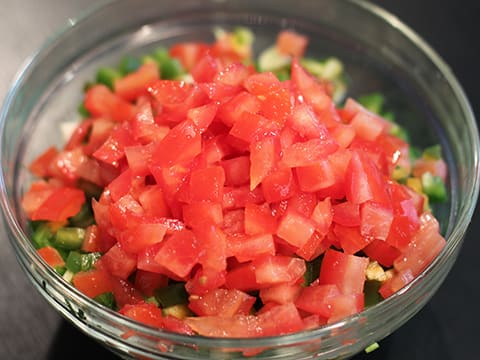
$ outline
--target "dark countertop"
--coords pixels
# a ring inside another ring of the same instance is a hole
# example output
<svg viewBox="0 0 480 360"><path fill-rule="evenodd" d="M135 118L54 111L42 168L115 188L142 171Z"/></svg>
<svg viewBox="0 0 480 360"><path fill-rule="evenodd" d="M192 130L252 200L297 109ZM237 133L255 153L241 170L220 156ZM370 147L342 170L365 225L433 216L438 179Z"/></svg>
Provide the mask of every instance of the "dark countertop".
<svg viewBox="0 0 480 360"><path fill-rule="evenodd" d="M369 355L359 354L354 360L432 359L441 360L462 359L475 359L480 324L480 281L475 277L480 275L478 256L480 252L480 225L478 207L458 260L445 282L426 307L405 325L380 343L382 347ZM17 263L12 249L0 227L0 349L0 359L37 359L50 360L74 358L90 358L115 359L113 355L82 334L60 317L32 287ZM452 1L440 0L376 0L375 2L389 10L413 28L444 58L458 78L471 102L475 113L480 116L480 93L478 85L480 78L480 49L478 38L480 31L480 2L473 0ZM45 39L72 17L98 1L90 0L64 1L60 0L22 0L16 1L0 0L0 12L3 16L0 25L0 101L2 101L17 69L31 52L39 47Z"/></svg>

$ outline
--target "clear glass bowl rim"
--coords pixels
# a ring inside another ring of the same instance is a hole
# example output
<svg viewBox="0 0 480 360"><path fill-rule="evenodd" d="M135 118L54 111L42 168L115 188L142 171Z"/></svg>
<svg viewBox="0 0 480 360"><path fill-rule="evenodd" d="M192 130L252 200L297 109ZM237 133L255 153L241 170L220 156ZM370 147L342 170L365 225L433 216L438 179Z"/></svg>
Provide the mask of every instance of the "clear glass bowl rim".
<svg viewBox="0 0 480 360"><path fill-rule="evenodd" d="M395 27L429 58L452 88L466 120L469 132L472 136L474 147L475 176L471 187L466 190L465 198L470 199L468 204L461 204L458 215L459 220L449 236L446 247L433 263L424 270L422 274L407 286L381 303L362 312L336 323L316 329L293 334L271 337L248 339L216 338L197 336L192 337L164 331L136 322L104 307L100 307L97 303L79 292L68 284L61 284L67 296L95 313L101 318L125 327L142 334L164 340L200 346L211 346L213 341L216 347L255 348L269 346L296 344L312 341L337 331L357 325L360 319L368 319L379 318L397 308L404 294L408 292L413 288L417 288L435 273L440 271L440 264L445 262L447 257L451 256L458 250L474 211L478 195L480 171L478 161L480 150L477 127L474 115L468 100L461 86L448 66L432 48L415 32L392 14L378 6L363 0L347 0L347 1L380 18L389 26ZM114 4L116 0L111 0L98 3L76 19L71 19L32 56L26 61L16 76L10 89L6 96L0 115L0 132L2 136L0 140L0 152L3 146L3 133L11 105L18 94L19 89L30 71L35 68L37 61L57 39L64 35L71 28L77 25L101 8ZM15 239L10 239L17 251L21 251L23 255L40 269L42 274L55 282L60 282L61 278L40 258L16 219L6 194L5 174L3 167L0 174L1 202L4 217Z"/></svg>

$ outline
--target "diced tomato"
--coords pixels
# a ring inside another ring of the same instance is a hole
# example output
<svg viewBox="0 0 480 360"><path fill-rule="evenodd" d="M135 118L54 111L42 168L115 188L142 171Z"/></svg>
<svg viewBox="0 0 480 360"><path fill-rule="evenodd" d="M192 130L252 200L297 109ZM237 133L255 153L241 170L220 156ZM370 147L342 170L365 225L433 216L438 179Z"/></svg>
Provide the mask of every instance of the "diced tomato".
<svg viewBox="0 0 480 360"><path fill-rule="evenodd" d="M128 304L133 305L143 302L144 299L140 291L127 280L113 276L111 278L112 288L112 292L114 296L116 305L120 308Z"/></svg>
<svg viewBox="0 0 480 360"><path fill-rule="evenodd" d="M111 92L109 88L102 84L98 84L91 87L86 91L84 103L86 108L91 115L99 117L105 117L112 120L121 122L130 120L133 116L135 112L134 106L125 100Z"/></svg>
<svg viewBox="0 0 480 360"><path fill-rule="evenodd" d="M188 120L182 122L170 130L166 136L157 144L152 154L152 163L157 164L163 168L166 168L181 163L187 162L191 160L201 152L201 135L194 123Z"/></svg>
<svg viewBox="0 0 480 360"><path fill-rule="evenodd" d="M229 133L233 136L237 138L245 141L249 143L260 139L268 135L272 135L276 134L280 131L280 127L275 123L269 120L269 119L262 115L249 112L243 112L237 122L234 123Z"/></svg>
<svg viewBox="0 0 480 360"><path fill-rule="evenodd" d="M143 222L134 227L130 227L122 231L118 236L118 242L125 251L131 254L137 254L146 247L158 243L162 242L167 230L167 226L163 223L147 222Z"/></svg>
<svg viewBox="0 0 480 360"><path fill-rule="evenodd" d="M122 279L127 279L133 272L136 268L137 262L136 256L134 256L126 252L122 247L119 242L104 254L100 260L103 266L108 270L110 274Z"/></svg>
<svg viewBox="0 0 480 360"><path fill-rule="evenodd" d="M370 201L368 201L362 204L360 213L361 223L360 229L362 236L370 238L385 240L389 233L394 216L391 207Z"/></svg>
<svg viewBox="0 0 480 360"><path fill-rule="evenodd" d="M220 69L219 63L217 59L210 54L209 52L205 52L205 53L192 67L190 72L194 80L199 83L212 82Z"/></svg>
<svg viewBox="0 0 480 360"><path fill-rule="evenodd" d="M394 266L397 271L402 272L407 270L411 272L414 276L418 276L435 258L442 250L446 243L444 238L438 233L438 223L431 213L427 212L421 215L421 225L419 230L414 235L408 246L394 262Z"/></svg>
<svg viewBox="0 0 480 360"><path fill-rule="evenodd" d="M29 170L36 176L40 178L46 177L50 175L49 169L50 165L54 160L58 154L57 147L51 146L46 150L29 165Z"/></svg>
<svg viewBox="0 0 480 360"><path fill-rule="evenodd" d="M430 159L420 158L415 161L413 168L413 176L421 178L423 174L428 172L434 176L439 176L445 183L447 175L447 165L443 159Z"/></svg>
<svg viewBox="0 0 480 360"><path fill-rule="evenodd" d="M89 252L101 252L102 250L99 231L98 226L94 224L89 226L85 229L85 237L81 247L82 251Z"/></svg>
<svg viewBox="0 0 480 360"><path fill-rule="evenodd" d="M217 226L205 223L204 225L193 229L194 233L198 240L198 247L202 249L210 249L207 251L203 250L199 255L199 263L205 268L212 269L218 271L222 271L226 270L227 242L225 233Z"/></svg>
<svg viewBox="0 0 480 360"><path fill-rule="evenodd" d="M114 93L118 96L129 101L133 100L146 93L148 85L152 82L159 79L159 75L158 65L154 62L146 62L136 71L114 81Z"/></svg>
<svg viewBox="0 0 480 360"><path fill-rule="evenodd" d="M166 202L164 193L161 186L156 185L151 185L145 187L143 191L139 194L138 199L139 202L145 211L145 214L150 216L157 217L166 217L170 215L170 211Z"/></svg>
<svg viewBox="0 0 480 360"><path fill-rule="evenodd" d="M317 164L319 160L325 159L329 155L335 152L338 148L338 144L335 143L333 139L326 137L313 139L303 142L294 143L290 147L283 149L282 164L290 168L297 167L303 167Z"/></svg>
<svg viewBox="0 0 480 360"><path fill-rule="evenodd" d="M53 247L49 246L45 246L45 247L38 249L38 253L47 264L54 268L58 267L62 267L65 266L65 263L59 252Z"/></svg>
<svg viewBox="0 0 480 360"><path fill-rule="evenodd" d="M182 65L187 71L191 70L206 53L209 49L209 45L204 43L196 42L185 42L174 45L170 47L169 52L170 56L178 59Z"/></svg>
<svg viewBox="0 0 480 360"><path fill-rule="evenodd" d="M201 296L191 296L189 300L189 308L200 316L215 316L230 317L239 314L245 315L249 314L251 308L255 301L255 297L251 296L244 292L234 289L214 289Z"/></svg>
<svg viewBox="0 0 480 360"><path fill-rule="evenodd" d="M296 57L302 57L304 53L308 43L308 38L305 36L290 30L283 30L277 35L276 45L280 53L287 54Z"/></svg>
<svg viewBox="0 0 480 360"><path fill-rule="evenodd" d="M342 294L362 294L365 278L365 271L368 264L368 258L347 254L335 250L329 249L325 253L320 271L319 282L321 285L326 284L331 284L336 285Z"/></svg>
<svg viewBox="0 0 480 360"><path fill-rule="evenodd" d="M390 245L385 241L375 239L363 249L363 252L371 259L376 261L382 265L386 267L391 267L395 259L398 258L401 253L398 249Z"/></svg>
<svg viewBox="0 0 480 360"><path fill-rule="evenodd" d="M250 145L250 171L249 175L250 179L250 189L253 190L275 169L279 156L279 150L274 137L266 137L257 141L256 141Z"/></svg>
<svg viewBox="0 0 480 360"><path fill-rule="evenodd" d="M247 203L245 206L245 233L250 235L261 234L275 234L277 227L277 222L268 204L259 205L252 203Z"/></svg>
<svg viewBox="0 0 480 360"><path fill-rule="evenodd" d="M370 200L373 200L379 203L385 204L389 203L388 198L386 181L383 178L378 168L374 164L372 160L362 153L354 151L352 155L348 168L346 178L346 193L347 199L353 203L360 204Z"/></svg>
<svg viewBox="0 0 480 360"><path fill-rule="evenodd" d="M200 252L198 245L198 241L193 232L187 230L183 230L175 233L163 241L163 245L155 256L155 261L163 267L176 275L180 278L185 278L191 271L194 265L198 263Z"/></svg>
<svg viewBox="0 0 480 360"><path fill-rule="evenodd" d="M260 284L265 284L272 285L287 282L297 282L303 275L305 273L306 267L304 260L302 259L286 256L276 255L278 256L265 256L259 257L253 261L253 263L256 281Z"/></svg>
<svg viewBox="0 0 480 360"><path fill-rule="evenodd" d="M297 309L293 303L286 303L288 304L274 306L258 315L258 326L261 330L262 336L269 336L287 334L295 332L303 329L303 322ZM282 322L277 320L282 319Z"/></svg>
<svg viewBox="0 0 480 360"><path fill-rule="evenodd" d="M286 304L295 302L302 290L302 286L300 284L290 283L282 283L280 284L271 286L271 287L260 289L259 295L261 299L264 304L271 302L278 304Z"/></svg>
<svg viewBox="0 0 480 360"><path fill-rule="evenodd" d="M333 220L333 211L330 198L327 198L322 201L319 201L316 205L311 216L311 218L315 224L316 231L320 234L325 235L328 231Z"/></svg>
<svg viewBox="0 0 480 360"><path fill-rule="evenodd" d="M119 310L119 313L144 324L156 327L163 328L163 319L162 310L153 304L147 303L140 303L133 305L127 304Z"/></svg>
<svg viewBox="0 0 480 360"><path fill-rule="evenodd" d="M333 232L340 243L345 253L350 254L354 254L361 250L371 242L375 238L367 237L362 235L358 226L352 227L344 226L339 224L335 224L333 228Z"/></svg>
<svg viewBox="0 0 480 360"><path fill-rule="evenodd" d="M248 184L250 178L249 174L250 168L250 161L249 157L244 155L225 160L220 163L223 168L225 173L225 185L230 186L238 186Z"/></svg>
<svg viewBox="0 0 480 360"><path fill-rule="evenodd" d="M237 289L246 292L259 289L263 286L257 282L256 277L255 271L255 267L252 262L247 262L249 263L242 264L228 271L226 276L225 287L228 289Z"/></svg>
<svg viewBox="0 0 480 360"><path fill-rule="evenodd" d="M313 221L306 217L298 213L293 210L287 209L287 211L280 221L278 227L276 234L290 244L299 248L303 247L311 237L315 230L315 225Z"/></svg>
<svg viewBox="0 0 480 360"><path fill-rule="evenodd" d="M230 127L236 123L240 118L242 116L243 112L256 113L260 110L261 104L260 100L254 95L246 91L242 91L235 96L229 100L221 104L218 109L217 116L223 122Z"/></svg>
<svg viewBox="0 0 480 360"><path fill-rule="evenodd" d="M262 234L249 236L239 235L238 234L227 237L227 256L233 256L240 262L252 261L261 255L275 255L275 244L271 234Z"/></svg>
<svg viewBox="0 0 480 360"><path fill-rule="evenodd" d="M186 291L190 294L199 296L207 294L209 292L224 286L226 281L226 272L223 270L220 271L215 269L211 269L207 267L208 268L202 268L195 272L194 276L189 279L185 284Z"/></svg>
<svg viewBox="0 0 480 360"><path fill-rule="evenodd" d="M125 147L134 145L136 144L134 140L131 135L129 128L126 125L115 128L107 140L93 153L93 157L108 164L118 167L119 166L119 162L125 155Z"/></svg>
<svg viewBox="0 0 480 360"><path fill-rule="evenodd" d="M138 269L137 269L135 273L135 284L134 282L135 287L148 297L153 296L156 289L162 288L168 285L168 277L165 275Z"/></svg>
<svg viewBox="0 0 480 360"><path fill-rule="evenodd" d="M332 315L332 300L341 294L337 286L333 284L317 285L314 285L302 288L302 289L298 297L295 301L295 305L302 310L313 314L317 314L325 318L330 318Z"/></svg>
<svg viewBox="0 0 480 360"><path fill-rule="evenodd" d="M383 298L387 298L395 293L411 282L415 277L410 269L406 269L401 272L396 274L390 279L384 282L380 288L379 291Z"/></svg>
<svg viewBox="0 0 480 360"><path fill-rule="evenodd" d="M221 166L213 166L211 167L192 171L191 173L189 185L189 194L191 201L209 201L217 204L223 200L223 189L225 182L225 172Z"/></svg>
<svg viewBox="0 0 480 360"><path fill-rule="evenodd" d="M215 117L218 108L217 104L213 103L209 103L201 106L189 109L187 113L187 119L191 121L195 125L199 131L201 133L205 132L212 122Z"/></svg>
<svg viewBox="0 0 480 360"><path fill-rule="evenodd" d="M331 316L328 321L328 323L333 323L348 316L356 314L362 311L364 307L364 293L356 293L354 294L341 294L331 300L332 312Z"/></svg>
<svg viewBox="0 0 480 360"><path fill-rule="evenodd" d="M261 187L258 187L250 191L249 185L244 186L236 187L224 187L224 194L223 198L222 205L225 210L237 209L240 208L245 207L247 203L262 204L265 200Z"/></svg>
<svg viewBox="0 0 480 360"><path fill-rule="evenodd" d="M289 168L281 168L273 172L266 176L262 182L262 190L266 201L270 203L282 201L287 199L294 195L298 185L297 185L291 169Z"/></svg>
<svg viewBox="0 0 480 360"><path fill-rule="evenodd" d="M197 333L204 336L219 337L232 337L237 338L254 337L260 335L257 323L258 323L257 318L253 315L235 315L231 317L216 316L187 317L184 322L193 329Z"/></svg>
<svg viewBox="0 0 480 360"><path fill-rule="evenodd" d="M217 203L205 202L194 202L194 203L183 205L183 215L184 221L186 226L193 228L199 228L213 224L214 225L223 225L223 216L221 204Z"/></svg>
<svg viewBox="0 0 480 360"><path fill-rule="evenodd" d="M111 292L113 289L111 277L105 270L93 269L85 272L81 271L77 273L73 276L72 282L76 289L77 289L88 297L93 298L99 295L104 293Z"/></svg>
<svg viewBox="0 0 480 360"><path fill-rule="evenodd" d="M333 222L345 226L352 227L359 226L361 222L360 217L360 205L347 201L332 205L333 213Z"/></svg>
<svg viewBox="0 0 480 360"><path fill-rule="evenodd" d="M70 217L76 215L80 210L85 201L85 197L84 192L76 188L64 187L59 187L53 189L45 198L43 202L39 203L37 208L30 215L31 220L39 220L56 221L61 222L66 220Z"/></svg>

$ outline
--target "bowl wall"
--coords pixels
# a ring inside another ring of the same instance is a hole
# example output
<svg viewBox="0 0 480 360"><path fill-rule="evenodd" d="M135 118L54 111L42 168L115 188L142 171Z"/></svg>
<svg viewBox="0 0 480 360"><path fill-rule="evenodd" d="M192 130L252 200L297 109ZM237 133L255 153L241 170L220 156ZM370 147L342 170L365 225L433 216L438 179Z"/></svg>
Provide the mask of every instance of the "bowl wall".
<svg viewBox="0 0 480 360"><path fill-rule="evenodd" d="M182 359L241 358L243 350L253 354L252 349L267 349L257 356L267 359L333 359L352 355L395 330L417 312L429 299L440 285L455 261L477 199L479 170L478 165L479 143L475 122L467 100L449 69L428 46L396 18L380 9L359 1L317 0L297 0L294 7L289 0L178 1L168 0L120 0L99 7L87 16L70 25L43 47L19 76L7 98L1 116L1 172L2 204L10 238L21 264L32 282L52 305L79 328L118 353L128 357L144 356L157 359ZM188 40L213 41L212 26L219 26L229 29L238 25L250 26L256 36L255 48L259 50L271 44L281 28L293 28L310 37L308 55L317 57L336 56L344 62L349 82L349 95L354 97L377 90L385 94L388 106L396 115L396 120L408 130L415 145L424 146L441 143L449 168L449 202L435 210L448 241L446 248L418 279L387 300L361 313L325 328L281 337L244 340L193 338L164 332L137 324L93 302L66 283L40 259L30 242L27 223L20 205L20 198L32 179L26 168L31 160L52 144L61 146L64 141L61 129L62 124L79 121L76 108L81 103L84 84L93 79L96 69L102 65L116 64L123 55L145 53L154 48Z"/></svg>

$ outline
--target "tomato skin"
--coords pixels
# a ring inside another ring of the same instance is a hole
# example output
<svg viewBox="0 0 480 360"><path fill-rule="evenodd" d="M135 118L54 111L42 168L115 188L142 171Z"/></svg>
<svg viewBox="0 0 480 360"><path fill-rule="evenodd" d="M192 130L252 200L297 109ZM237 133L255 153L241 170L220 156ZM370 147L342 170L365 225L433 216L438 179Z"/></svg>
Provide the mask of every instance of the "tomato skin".
<svg viewBox="0 0 480 360"><path fill-rule="evenodd" d="M335 250L329 249L325 253L320 272L319 280L319 284L332 284L336 285L342 294L363 294L363 289L365 278L365 270L368 264L368 258L360 257L354 255L346 254Z"/></svg>

